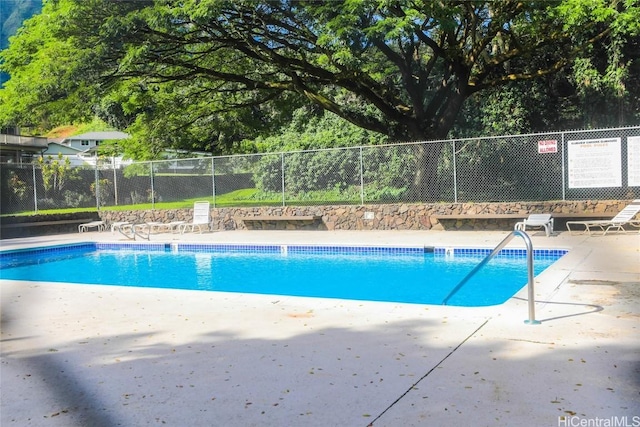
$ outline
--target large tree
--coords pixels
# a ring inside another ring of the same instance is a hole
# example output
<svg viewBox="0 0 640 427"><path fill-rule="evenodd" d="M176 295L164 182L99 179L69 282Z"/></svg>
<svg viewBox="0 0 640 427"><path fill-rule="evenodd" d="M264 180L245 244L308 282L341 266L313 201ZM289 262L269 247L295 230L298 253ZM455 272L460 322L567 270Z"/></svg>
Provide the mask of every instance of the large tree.
<svg viewBox="0 0 640 427"><path fill-rule="evenodd" d="M219 0L49 0L42 15L59 17L48 31L63 56L70 46L80 54L69 60L72 71L51 87L36 85L36 112L49 93L75 95L75 103L94 93L102 96L116 89L130 99L122 113L136 116L153 114L153 105L138 102L140 91L154 90L171 83L173 100L185 111L184 126L214 121L217 115L240 110L250 113L241 118L265 122L281 119L284 106L306 100L363 128L380 133L396 141L445 139L468 97L517 81L529 80L558 72L598 44L615 45L627 35L638 35L639 7L635 0L490 1L416 0L269 1ZM421 153L422 171L416 178L415 189L423 195L436 171L439 154L436 144ZM12 48L4 55L5 69L14 76L30 65L30 59L12 55ZM27 30L20 37L28 38Z"/></svg>

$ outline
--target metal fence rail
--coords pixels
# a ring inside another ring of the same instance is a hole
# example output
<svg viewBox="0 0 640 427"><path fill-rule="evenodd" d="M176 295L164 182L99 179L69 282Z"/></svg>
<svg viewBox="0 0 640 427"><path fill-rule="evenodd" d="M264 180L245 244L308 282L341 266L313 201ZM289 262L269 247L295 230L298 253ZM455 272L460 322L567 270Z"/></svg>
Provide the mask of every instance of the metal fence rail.
<svg viewBox="0 0 640 427"><path fill-rule="evenodd" d="M36 211L54 208L96 207L100 209L116 206L136 205L143 208L160 209L190 205L196 199L210 200L213 206L265 206L327 204L364 204L414 202L492 202L632 198L640 197L640 126L632 127L397 144L316 150L145 162L138 162L122 168L114 168L110 162L97 162L95 167L78 168L10 164L1 164L1 214Z"/></svg>

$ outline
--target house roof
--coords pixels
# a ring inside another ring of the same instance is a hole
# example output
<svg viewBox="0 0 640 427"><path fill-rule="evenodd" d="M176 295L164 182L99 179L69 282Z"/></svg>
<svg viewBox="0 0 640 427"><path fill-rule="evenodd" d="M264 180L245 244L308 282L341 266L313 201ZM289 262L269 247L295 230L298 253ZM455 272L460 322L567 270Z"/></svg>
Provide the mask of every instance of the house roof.
<svg viewBox="0 0 640 427"><path fill-rule="evenodd" d="M56 142L49 142L48 147L43 154L48 155L60 153L68 155L69 154L76 154L82 152L82 150L72 147L68 145Z"/></svg>
<svg viewBox="0 0 640 427"><path fill-rule="evenodd" d="M126 139L130 137L130 135L126 133L118 131L97 131L93 132L89 132L77 135L67 137L64 141L81 140L115 140Z"/></svg>

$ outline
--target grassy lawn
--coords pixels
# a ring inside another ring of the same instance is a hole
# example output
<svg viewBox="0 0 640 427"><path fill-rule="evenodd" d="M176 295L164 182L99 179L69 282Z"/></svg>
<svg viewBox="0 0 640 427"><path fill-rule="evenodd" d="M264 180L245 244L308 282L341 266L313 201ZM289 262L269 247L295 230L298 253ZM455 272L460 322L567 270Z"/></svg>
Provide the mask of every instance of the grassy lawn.
<svg viewBox="0 0 640 427"><path fill-rule="evenodd" d="M233 207L278 205L282 201L276 197L266 198L257 198L258 189L243 189L220 195L215 197L215 207ZM214 200L212 196L210 197L200 197L168 202L157 202L152 206L151 202L132 205L107 206L102 208L104 210L148 210L155 209L159 210L192 208L195 201L208 201L214 206Z"/></svg>
<svg viewBox="0 0 640 427"><path fill-rule="evenodd" d="M276 206L282 206L282 193L264 193L254 188L238 190L215 197L215 207L243 207ZM214 207L214 197L199 197L168 202L143 203L123 205L103 206L100 211L148 210L184 209L193 207L195 201L209 201ZM293 204L302 206L326 204L350 204L359 203L360 199L345 197L332 191L323 191L321 192L310 192L294 200L287 200L287 204ZM45 215L50 214L62 214L84 212L97 212L97 207L85 207L83 208L67 208L45 209L38 210L37 214ZM1 216L25 216L34 215L34 211L19 212Z"/></svg>

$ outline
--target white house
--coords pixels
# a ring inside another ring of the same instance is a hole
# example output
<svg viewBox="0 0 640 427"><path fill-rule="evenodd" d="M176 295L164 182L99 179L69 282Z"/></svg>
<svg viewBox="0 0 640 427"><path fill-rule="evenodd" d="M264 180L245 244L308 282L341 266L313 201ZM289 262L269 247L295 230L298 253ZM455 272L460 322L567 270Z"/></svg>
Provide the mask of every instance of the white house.
<svg viewBox="0 0 640 427"><path fill-rule="evenodd" d="M50 141L46 150L41 154L46 159L49 155L55 160L60 153L64 158L68 158L72 166L86 166L95 167L97 147L105 141L123 140L130 137L127 133L116 131L96 131L68 137L64 139L60 142ZM114 167L118 168L127 164L131 163L131 161L123 161L121 157L112 157L110 167Z"/></svg>
<svg viewBox="0 0 640 427"><path fill-rule="evenodd" d="M49 141L47 149L42 152L42 157L46 158L50 156L53 160L57 159L59 154L62 154L63 159L69 158L71 166L83 166L93 168L96 166L98 147L106 141L115 141L129 138L129 135L123 132L115 131L102 131L98 132L91 132L68 137L59 142L53 141ZM162 157L167 160L185 158L183 157L195 158L210 157L211 153L169 149L165 149L162 154ZM100 168L113 169L118 169L133 163L133 160L128 159L126 160L119 156L107 157L101 156ZM181 163L175 160L168 167L175 170L180 169L191 170L194 166L187 163Z"/></svg>
<svg viewBox="0 0 640 427"><path fill-rule="evenodd" d="M54 160L58 159L59 154L61 154L63 159L69 159L71 166L75 167L82 166L86 166L87 164L83 158L79 156L82 152L82 151L59 142L48 142L47 148L40 154L45 160L50 156Z"/></svg>
<svg viewBox="0 0 640 427"><path fill-rule="evenodd" d="M65 138L62 142L63 143L71 147L82 151L86 151L92 148L97 147L104 141L110 141L127 139L131 136L126 133L118 131L97 131L93 132L90 132Z"/></svg>

